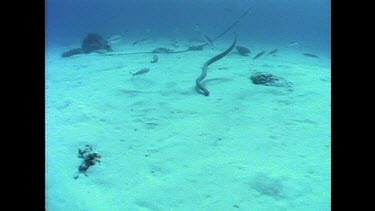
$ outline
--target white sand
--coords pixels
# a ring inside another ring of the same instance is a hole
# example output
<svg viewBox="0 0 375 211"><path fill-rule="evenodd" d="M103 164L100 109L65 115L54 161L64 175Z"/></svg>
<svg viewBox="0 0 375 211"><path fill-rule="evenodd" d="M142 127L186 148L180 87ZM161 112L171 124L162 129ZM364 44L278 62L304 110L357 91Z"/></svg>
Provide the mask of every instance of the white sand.
<svg viewBox="0 0 375 211"><path fill-rule="evenodd" d="M276 56L267 56L254 61L255 54L263 50L271 51L276 46L242 41L241 45L250 47L252 51L250 58L232 54L210 66L205 85L212 94L207 97L196 93L194 87L204 62L225 50L231 44L230 40L218 42L216 48L208 48L203 51L167 55L159 53L159 63L151 64L153 54L121 56L105 56L98 54L80 55L61 59L61 53L75 46L49 47L47 54L47 202L49 211L62 211L191 210L330 210L330 61L328 52L311 52L286 45L276 47L280 50ZM77 180L73 179L82 160L77 157L79 148L83 149L86 144L93 145L102 156L101 163L90 168L87 176L81 175ZM251 74L258 71L271 73L293 83L294 92L281 87L269 87L253 84L249 78ZM151 41L139 45L123 44L113 48L122 52L150 51L157 47L173 48L170 41L161 40L156 43ZM129 73L143 68L151 68L150 73L133 77ZM319 59L306 57L300 53L313 53L319 55ZM180 50L188 46L188 42L180 42Z"/></svg>

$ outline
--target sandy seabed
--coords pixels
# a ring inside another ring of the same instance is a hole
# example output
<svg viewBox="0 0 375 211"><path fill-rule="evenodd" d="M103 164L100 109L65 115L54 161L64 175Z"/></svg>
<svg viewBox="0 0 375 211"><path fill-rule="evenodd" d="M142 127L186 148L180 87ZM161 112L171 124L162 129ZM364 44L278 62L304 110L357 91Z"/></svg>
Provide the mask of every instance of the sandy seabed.
<svg viewBox="0 0 375 211"><path fill-rule="evenodd" d="M194 51L178 54L160 54L158 63L150 63L154 54L111 56L95 53L62 58L61 53L75 46L49 46L46 59L47 155L47 210L52 211L65 211L186 210L320 210L330 210L331 200L331 127L331 71L330 57L321 52L316 53L320 58L307 57L301 54L310 52L285 45L279 46L245 42L239 43L252 49L251 57L246 57L233 53L210 66L204 83L211 94L207 97L199 94L194 90L195 80L199 75L204 62L228 48L231 42L221 41L214 47L209 47L202 51ZM73 179L82 160L77 157L79 148L83 148L90 144L102 155L101 163L90 168L86 176L80 175L78 179ZM292 83L293 90L280 87L254 85L249 78L254 72L267 72L283 78ZM121 52L150 51L158 47L172 47L167 39L133 46L119 43L115 50ZM275 48L280 49L276 55L252 59L261 50L271 51ZM151 72L133 77L129 72L134 72L147 67ZM191 45L186 41L180 41L178 51Z"/></svg>

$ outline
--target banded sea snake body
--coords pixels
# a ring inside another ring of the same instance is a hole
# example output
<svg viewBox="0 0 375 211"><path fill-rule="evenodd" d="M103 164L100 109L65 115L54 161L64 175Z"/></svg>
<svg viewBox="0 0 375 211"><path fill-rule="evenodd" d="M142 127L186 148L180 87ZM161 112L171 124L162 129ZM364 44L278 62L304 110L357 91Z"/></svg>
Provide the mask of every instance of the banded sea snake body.
<svg viewBox="0 0 375 211"><path fill-rule="evenodd" d="M196 79L196 88L197 92L206 96L209 96L210 93L209 92L201 83L201 81L205 78L207 74L208 66L217 61L221 59L230 53L234 48L236 44L237 38L235 33L235 38L232 44L227 50L212 58L205 63L204 64L202 68L202 72L200 76Z"/></svg>

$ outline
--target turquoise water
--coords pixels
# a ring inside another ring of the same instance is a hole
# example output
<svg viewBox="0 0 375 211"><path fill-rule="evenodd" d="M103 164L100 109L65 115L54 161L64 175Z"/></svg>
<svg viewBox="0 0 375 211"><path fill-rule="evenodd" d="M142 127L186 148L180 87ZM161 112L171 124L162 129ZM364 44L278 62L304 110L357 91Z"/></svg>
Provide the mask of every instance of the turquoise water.
<svg viewBox="0 0 375 211"><path fill-rule="evenodd" d="M48 0L47 5L47 48L46 52L47 152L46 198L47 210L111 211L138 210L331 210L331 99L330 0L266 0L262 1L230 0L173 1L169 0L90 0ZM235 47L229 54L209 65L206 76L201 83L210 93L208 97L196 91L196 80L201 73L205 62L228 49L234 40L234 31L237 37L236 45L248 48L251 54L241 55ZM99 49L62 58L63 53L75 49L82 49L82 42L89 33L98 33L111 47L112 51ZM261 73L269 82L252 81ZM174 53L151 52L158 48L167 48ZM184 52L190 47L202 45L204 49ZM133 74L146 68L150 69L140 74ZM251 11L239 19L249 7ZM214 40L212 45L207 43L207 38ZM254 59L263 50L264 55ZM275 53L266 55L276 49Z"/></svg>

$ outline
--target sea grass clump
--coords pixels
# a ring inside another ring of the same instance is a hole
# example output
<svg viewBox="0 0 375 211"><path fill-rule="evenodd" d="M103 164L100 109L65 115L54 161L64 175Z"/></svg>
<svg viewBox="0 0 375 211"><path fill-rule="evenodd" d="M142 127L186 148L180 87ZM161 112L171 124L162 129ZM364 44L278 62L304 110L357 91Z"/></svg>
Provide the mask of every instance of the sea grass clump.
<svg viewBox="0 0 375 211"><path fill-rule="evenodd" d="M269 73L257 72L253 74L252 74L250 78L250 80L254 83L252 84L259 85L269 86L280 87L284 87L290 90L293 90L292 85L292 83L283 78L279 77Z"/></svg>
<svg viewBox="0 0 375 211"><path fill-rule="evenodd" d="M80 174L85 174L83 175L87 176L87 172L90 167L95 165L96 163L100 163L101 156L99 153L95 152L94 148L90 145L86 145L86 147L84 150L80 149L78 149L78 158L84 159L78 168L78 171L74 178L74 179L78 179L78 178Z"/></svg>

